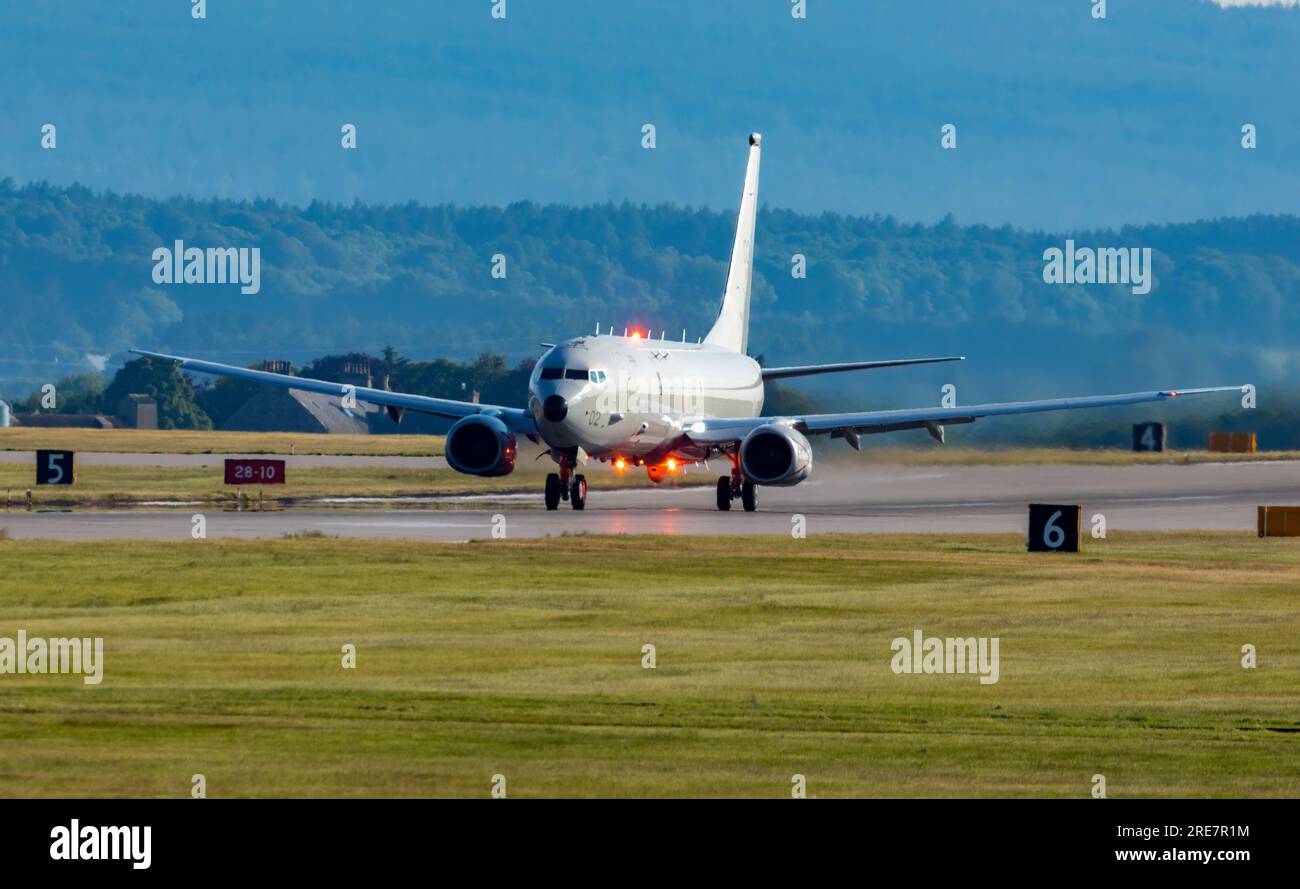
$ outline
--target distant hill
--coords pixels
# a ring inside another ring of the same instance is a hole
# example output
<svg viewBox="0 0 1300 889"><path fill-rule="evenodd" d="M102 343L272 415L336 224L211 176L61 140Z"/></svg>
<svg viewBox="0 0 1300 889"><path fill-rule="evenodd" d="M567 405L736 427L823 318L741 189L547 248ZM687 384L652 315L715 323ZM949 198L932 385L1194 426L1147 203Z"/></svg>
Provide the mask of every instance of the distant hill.
<svg viewBox="0 0 1300 889"><path fill-rule="evenodd" d="M594 329L632 325L693 339L706 331L717 308L734 224L734 212L642 205L464 207L419 205L375 206L149 198L0 180L1 397L22 398L43 382L90 369L87 356L107 356L111 372L132 345L244 364L279 357L301 364L327 353L378 352L389 343L410 358L467 360L490 350L512 363L540 354L539 343ZM1050 234L1003 227L905 224L888 217L815 216L765 208L759 218L750 349L771 364L965 353L963 365L884 371L790 385L828 400L869 407L932 401L945 381L957 384L961 401L1242 382L1259 383L1262 398L1291 385L1300 362L1300 217L1262 216L1104 231ZM1156 279L1149 295L1136 295L1126 286L1044 284L1042 252L1071 236L1079 245L1152 247ZM152 252L178 240L199 247L260 247L261 291L246 296L234 285L163 285L154 282ZM806 278L791 277L793 254L806 256ZM505 256L505 279L492 278L493 255Z"/></svg>

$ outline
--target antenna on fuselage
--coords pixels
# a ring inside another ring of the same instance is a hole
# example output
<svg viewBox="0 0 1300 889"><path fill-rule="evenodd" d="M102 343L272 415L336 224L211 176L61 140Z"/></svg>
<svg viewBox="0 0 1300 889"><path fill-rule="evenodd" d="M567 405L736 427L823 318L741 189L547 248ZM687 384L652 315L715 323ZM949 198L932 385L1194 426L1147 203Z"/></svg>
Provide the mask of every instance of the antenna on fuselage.
<svg viewBox="0 0 1300 889"><path fill-rule="evenodd" d="M626 337L627 337L628 333L628 329L626 326L624 332L623 336Z"/></svg>

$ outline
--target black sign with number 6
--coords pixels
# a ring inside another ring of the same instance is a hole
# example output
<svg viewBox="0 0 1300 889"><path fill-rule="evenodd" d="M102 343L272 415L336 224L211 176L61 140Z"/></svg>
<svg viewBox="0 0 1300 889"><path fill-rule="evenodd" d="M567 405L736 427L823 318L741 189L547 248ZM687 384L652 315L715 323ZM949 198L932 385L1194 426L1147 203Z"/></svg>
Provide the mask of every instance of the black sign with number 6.
<svg viewBox="0 0 1300 889"><path fill-rule="evenodd" d="M1029 504L1029 523L1027 549L1032 552L1077 552L1080 546L1081 505Z"/></svg>
<svg viewBox="0 0 1300 889"><path fill-rule="evenodd" d="M37 450L36 455L36 485L72 485L75 477L74 451L62 450Z"/></svg>

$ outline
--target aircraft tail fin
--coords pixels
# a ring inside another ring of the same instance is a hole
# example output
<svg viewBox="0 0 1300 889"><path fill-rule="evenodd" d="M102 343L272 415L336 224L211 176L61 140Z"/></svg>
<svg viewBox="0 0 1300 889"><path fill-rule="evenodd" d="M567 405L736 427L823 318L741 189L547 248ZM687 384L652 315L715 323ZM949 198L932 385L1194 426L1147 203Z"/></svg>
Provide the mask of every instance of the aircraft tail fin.
<svg viewBox="0 0 1300 889"><path fill-rule="evenodd" d="M761 134L753 132L748 139L750 146L735 239L724 293L718 318L703 342L744 353L747 347L755 229L758 200Z"/></svg>

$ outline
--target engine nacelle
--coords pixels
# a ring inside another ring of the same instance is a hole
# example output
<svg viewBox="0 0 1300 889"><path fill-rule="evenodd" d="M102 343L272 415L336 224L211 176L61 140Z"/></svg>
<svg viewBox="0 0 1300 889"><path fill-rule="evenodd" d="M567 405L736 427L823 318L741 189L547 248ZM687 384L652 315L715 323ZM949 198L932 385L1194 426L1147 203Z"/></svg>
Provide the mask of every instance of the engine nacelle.
<svg viewBox="0 0 1300 889"><path fill-rule="evenodd" d="M445 456L449 465L458 472L480 476L502 476L513 472L517 453L516 437L501 420L491 415L475 414L460 419L451 427L445 439Z"/></svg>
<svg viewBox="0 0 1300 889"><path fill-rule="evenodd" d="M812 467L812 452L810 443L801 433L789 426L776 424L767 424L753 429L742 441L740 447L741 467L746 478L759 485L786 486L798 484L810 475Z"/></svg>

